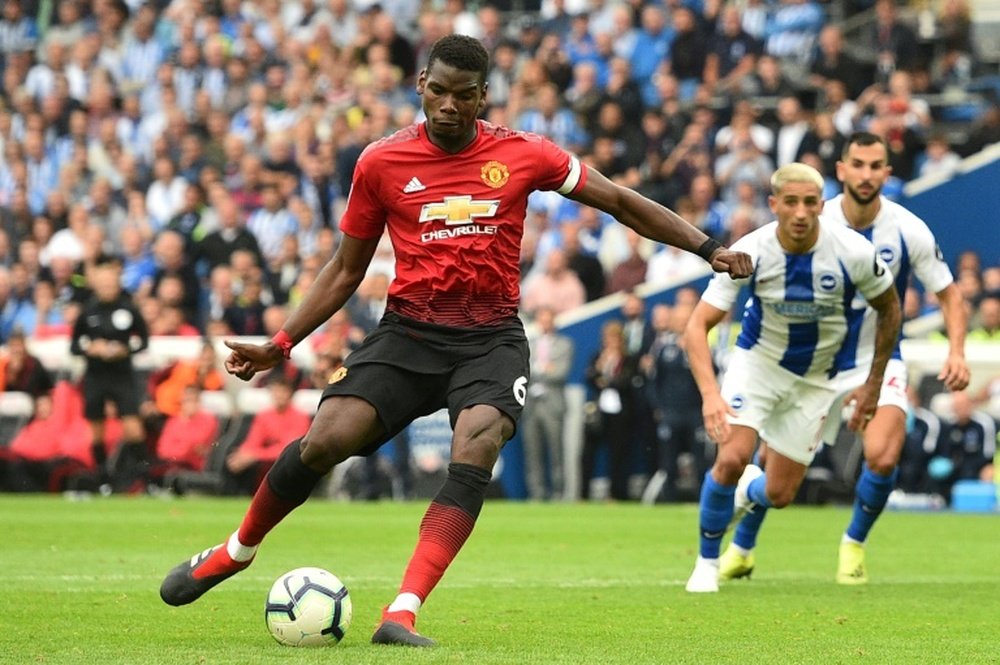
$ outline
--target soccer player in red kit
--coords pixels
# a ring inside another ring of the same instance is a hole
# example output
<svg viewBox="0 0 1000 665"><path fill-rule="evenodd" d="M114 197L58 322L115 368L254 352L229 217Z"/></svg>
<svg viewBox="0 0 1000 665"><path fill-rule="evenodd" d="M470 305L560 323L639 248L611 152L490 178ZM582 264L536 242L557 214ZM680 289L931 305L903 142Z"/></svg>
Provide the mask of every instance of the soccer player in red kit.
<svg viewBox="0 0 1000 665"><path fill-rule="evenodd" d="M331 377L309 432L288 445L262 482L238 530L223 543L180 563L164 579L160 596L170 605L185 605L250 564L264 536L291 511L306 500L321 477L349 456L370 454L418 417L448 407L453 431L448 477L420 523L418 541L395 600L384 609L372 643L431 647L435 642L415 632L416 614L474 528L499 450L512 436L524 402L528 373L528 345L517 313L519 298L519 251L528 194L534 190L555 190L581 203L600 208L647 237L700 254L718 271L745 278L753 269L748 255L728 250L667 209L607 179L545 139L476 120L485 107L488 54L477 39L450 34L434 44L416 85L427 120L369 145L356 166L348 205L341 221L343 241L285 327L265 345L228 342L227 371L245 380L287 358L292 348L342 307L362 280L384 229L388 229L395 251L396 275L381 324Z"/></svg>

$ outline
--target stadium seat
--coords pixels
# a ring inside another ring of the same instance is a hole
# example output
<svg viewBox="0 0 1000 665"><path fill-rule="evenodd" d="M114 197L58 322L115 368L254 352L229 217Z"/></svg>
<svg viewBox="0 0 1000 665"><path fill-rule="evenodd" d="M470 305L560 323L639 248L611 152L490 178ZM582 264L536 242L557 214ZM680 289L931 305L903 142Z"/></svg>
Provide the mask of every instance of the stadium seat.
<svg viewBox="0 0 1000 665"><path fill-rule="evenodd" d="M318 389L299 389L293 395L292 402L294 407L311 416L315 415L317 411L322 391Z"/></svg>
<svg viewBox="0 0 1000 665"><path fill-rule="evenodd" d="M210 391L206 390L201 392L200 401L201 407L206 411L221 419L228 419L232 417L234 410L233 401L231 397L228 393L221 391Z"/></svg>
<svg viewBox="0 0 1000 665"><path fill-rule="evenodd" d="M265 388L244 388L237 392L236 401L237 411L243 414L248 414L252 415L257 413L272 406L272 398L269 390Z"/></svg>
<svg viewBox="0 0 1000 665"><path fill-rule="evenodd" d="M222 489L222 472L226 458L245 439L256 413L270 406L271 402L269 390L261 388L244 388L236 395L236 409L228 393L221 391L204 391L201 398L203 408L215 414L220 423L220 436L210 451L203 472L180 472L166 479L165 485L174 487L179 494L191 493L218 494Z"/></svg>

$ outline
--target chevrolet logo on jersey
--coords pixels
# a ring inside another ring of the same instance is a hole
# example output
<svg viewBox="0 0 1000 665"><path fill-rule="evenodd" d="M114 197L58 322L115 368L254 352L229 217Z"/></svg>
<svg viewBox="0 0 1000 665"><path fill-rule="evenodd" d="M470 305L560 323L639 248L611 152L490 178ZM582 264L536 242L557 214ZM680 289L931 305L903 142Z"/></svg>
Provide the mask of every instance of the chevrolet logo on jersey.
<svg viewBox="0 0 1000 665"><path fill-rule="evenodd" d="M443 202L426 204L422 206L419 222L423 223L434 220L444 220L447 225L452 226L472 223L475 218L494 217L499 207L500 201L494 200L473 200L470 195L445 197Z"/></svg>
<svg viewBox="0 0 1000 665"><path fill-rule="evenodd" d="M443 202L426 204L422 206L419 222L423 223L435 220L444 220L447 227L421 233L421 242L429 242L447 240L463 236L497 235L497 225L483 225L474 223L475 218L489 218L495 216L500 204L499 200L473 200L470 195L445 197Z"/></svg>

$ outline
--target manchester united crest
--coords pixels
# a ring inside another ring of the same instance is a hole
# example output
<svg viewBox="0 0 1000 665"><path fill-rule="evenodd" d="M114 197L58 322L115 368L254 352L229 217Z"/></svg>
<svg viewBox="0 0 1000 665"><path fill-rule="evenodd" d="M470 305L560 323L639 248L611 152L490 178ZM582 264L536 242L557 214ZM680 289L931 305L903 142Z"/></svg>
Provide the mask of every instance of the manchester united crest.
<svg viewBox="0 0 1000 665"><path fill-rule="evenodd" d="M510 175L509 171L506 165L496 160L490 160L483 165L481 169L481 180L488 186L492 188L497 189L503 186L508 182Z"/></svg>
<svg viewBox="0 0 1000 665"><path fill-rule="evenodd" d="M342 366L333 372L330 377L328 383L330 384L334 384L339 382L345 378L348 372L347 368Z"/></svg>

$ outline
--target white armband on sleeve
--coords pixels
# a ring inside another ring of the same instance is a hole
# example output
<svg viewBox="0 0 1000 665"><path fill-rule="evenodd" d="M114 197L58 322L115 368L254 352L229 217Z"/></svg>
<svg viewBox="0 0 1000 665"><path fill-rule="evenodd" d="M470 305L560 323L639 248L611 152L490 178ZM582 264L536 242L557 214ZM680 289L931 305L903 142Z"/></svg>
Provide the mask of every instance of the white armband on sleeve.
<svg viewBox="0 0 1000 665"><path fill-rule="evenodd" d="M569 169L569 173L561 186L556 190L561 194L567 194L573 191L579 183L582 173L582 167L578 159L574 156L570 154Z"/></svg>

